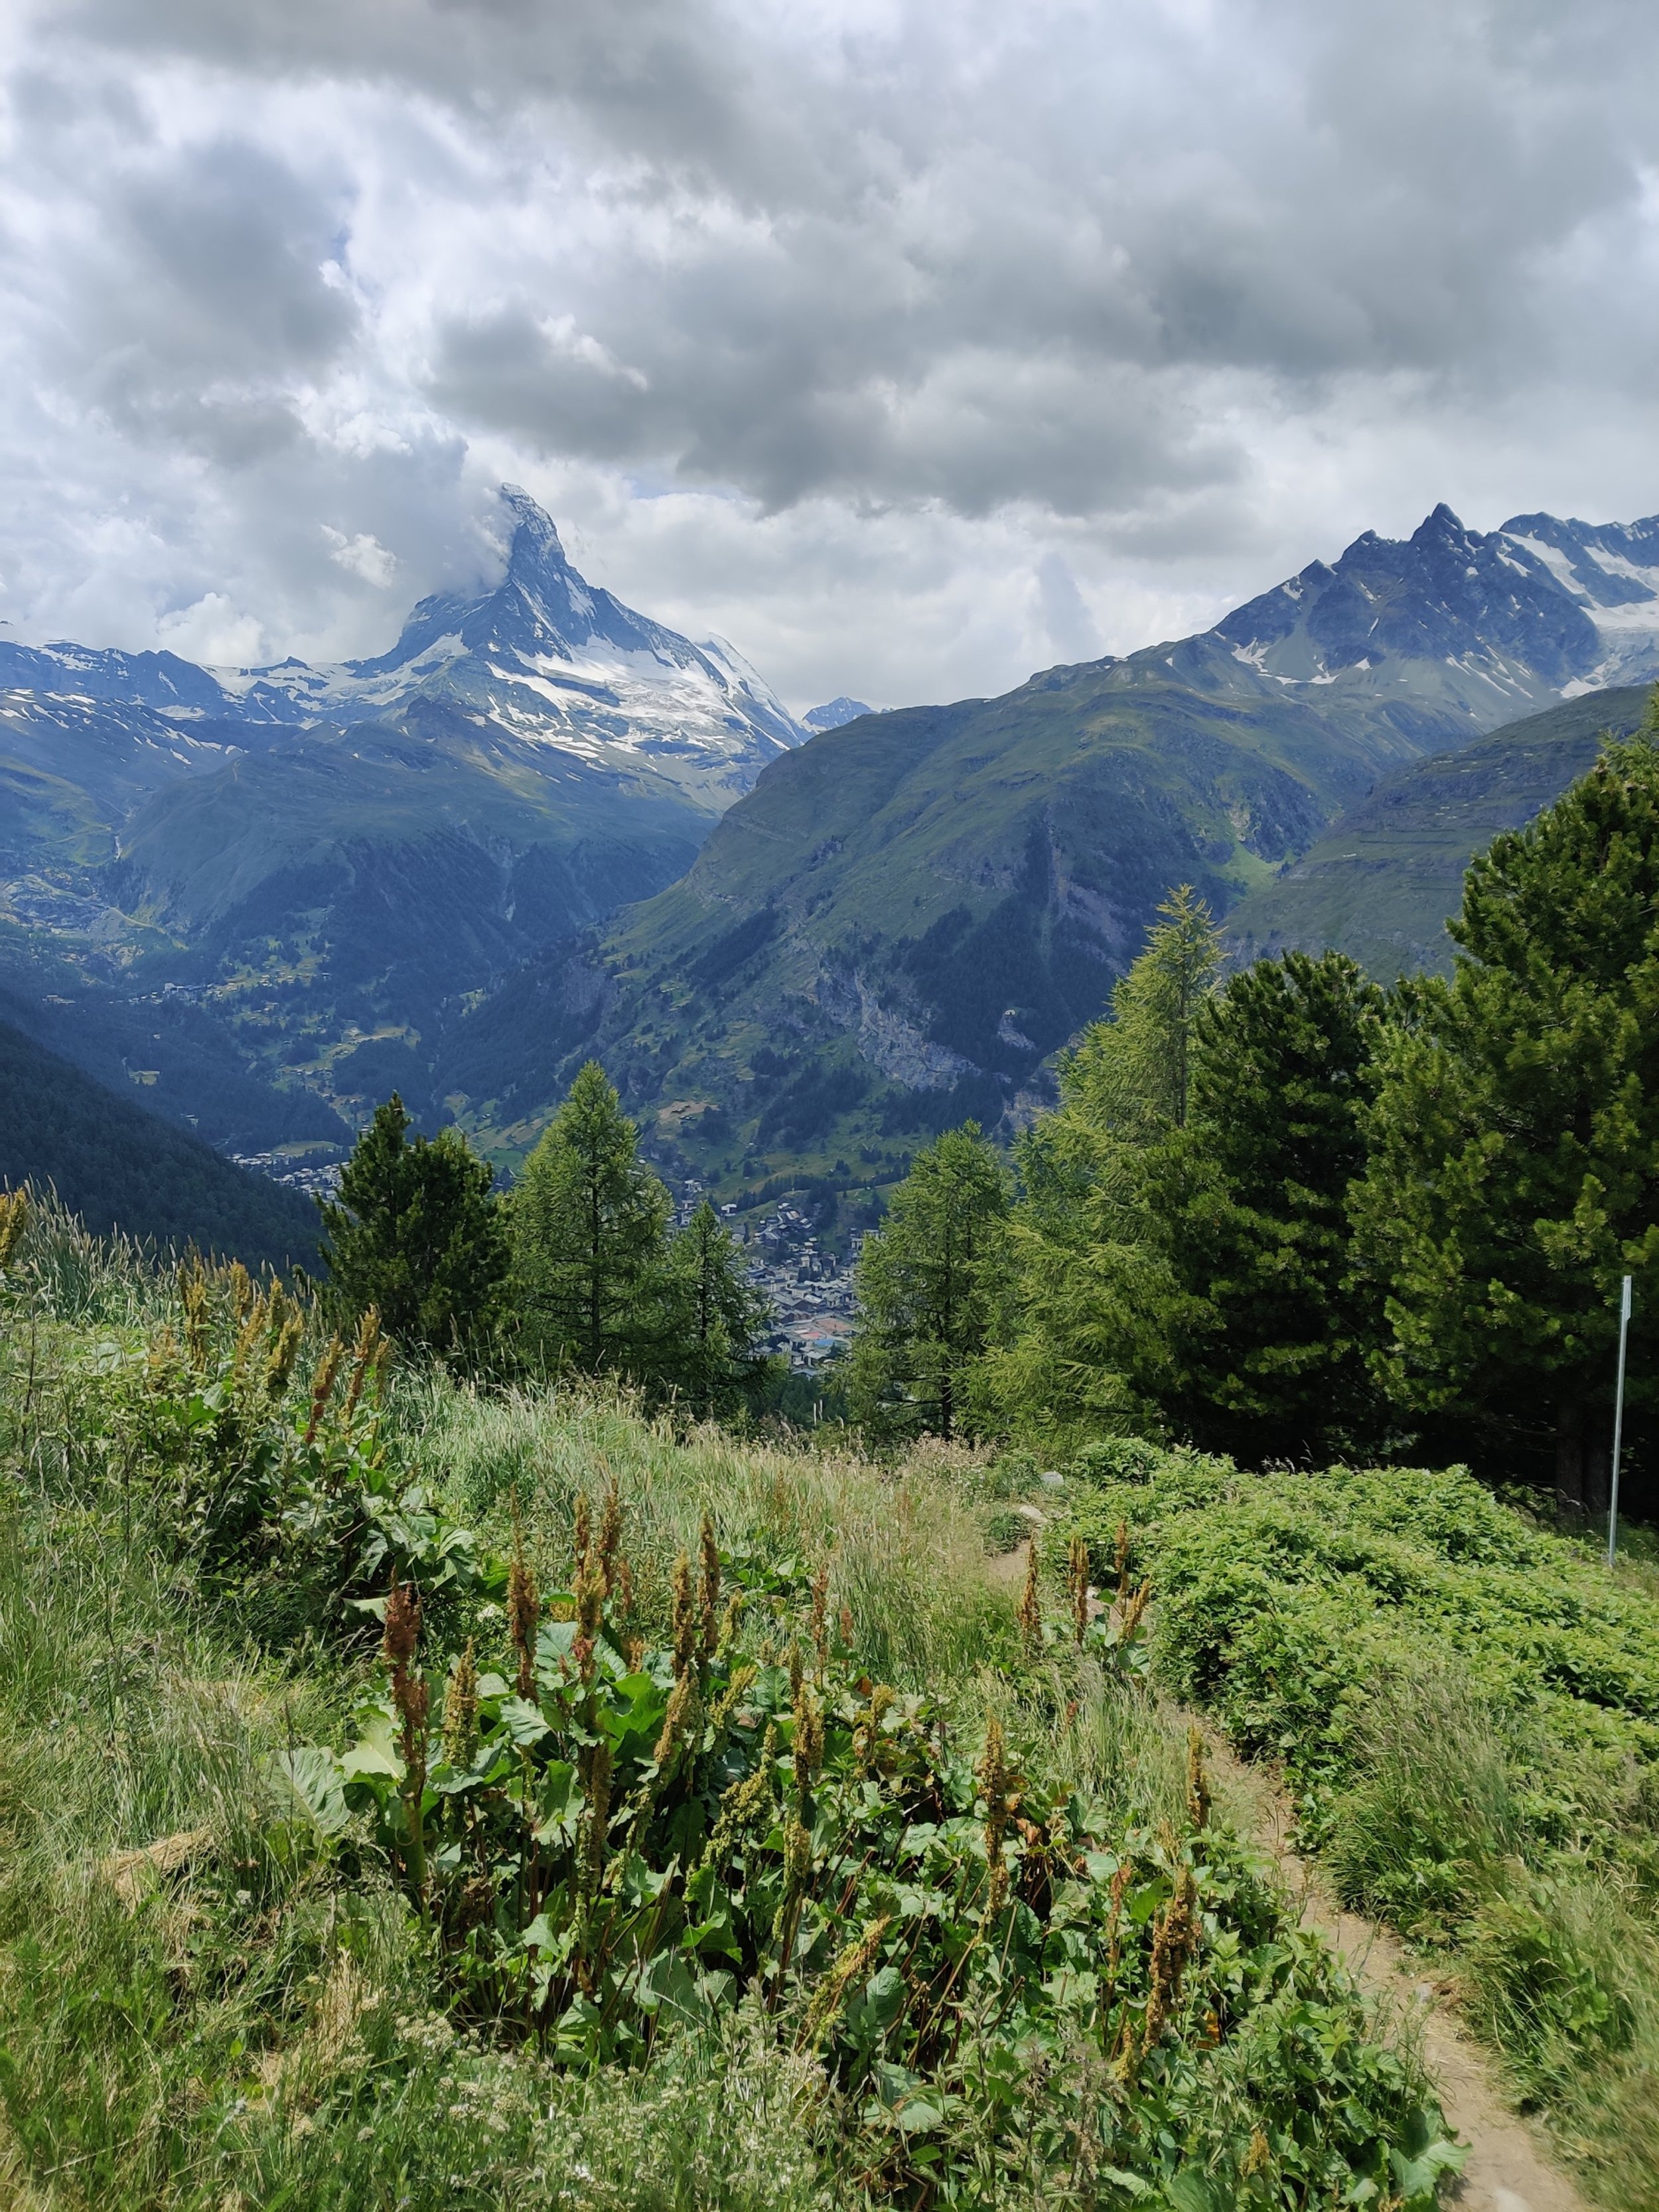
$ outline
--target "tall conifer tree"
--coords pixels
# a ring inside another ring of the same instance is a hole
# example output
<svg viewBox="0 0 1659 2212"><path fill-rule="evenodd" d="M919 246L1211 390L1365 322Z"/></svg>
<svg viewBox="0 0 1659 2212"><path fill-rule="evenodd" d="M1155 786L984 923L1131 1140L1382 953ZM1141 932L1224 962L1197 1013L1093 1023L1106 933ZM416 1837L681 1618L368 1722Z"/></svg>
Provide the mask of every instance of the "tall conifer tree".
<svg viewBox="0 0 1659 2212"><path fill-rule="evenodd" d="M623 1113L617 1093L597 1062L588 1061L526 1163L512 1206L514 1281L530 1318L553 1358L568 1359L592 1374L611 1370L643 1381L659 1371L665 1358L662 1271L670 1205L664 1185L637 1157L637 1127Z"/></svg>
<svg viewBox="0 0 1659 2212"><path fill-rule="evenodd" d="M985 1350L1003 1283L1009 1194L1005 1170L975 1122L943 1134L916 1157L907 1176L894 1193L884 1224L865 1240L855 1277L860 1317L851 1364L853 1403L856 1417L893 1432L932 1431L949 1439L964 1425L972 1367Z"/></svg>
<svg viewBox="0 0 1659 2212"><path fill-rule="evenodd" d="M489 1336L499 1318L509 1257L501 1209L492 1196L492 1170L475 1156L459 1131L446 1127L433 1139L410 1135L410 1120L395 1092L362 1134L340 1180L337 1197L320 1206L327 1241L322 1254L336 1297L355 1312L375 1306L389 1334L446 1355L474 1350Z"/></svg>
<svg viewBox="0 0 1659 2212"><path fill-rule="evenodd" d="M1638 1415L1654 1401L1659 1295L1659 719L1651 709L1644 732L1607 744L1594 769L1522 830L1501 836L1468 872L1451 981L1428 981L1411 990L1383 1057L1380 1092L1370 1120L1371 1164L1355 1204L1364 1251L1388 1290L1392 1340L1383 1367L1398 1395L1418 1408L1472 1411L1498 1452L1553 1443L1562 1500L1599 1511L1605 1504L1620 1277L1637 1278L1630 1395Z"/></svg>

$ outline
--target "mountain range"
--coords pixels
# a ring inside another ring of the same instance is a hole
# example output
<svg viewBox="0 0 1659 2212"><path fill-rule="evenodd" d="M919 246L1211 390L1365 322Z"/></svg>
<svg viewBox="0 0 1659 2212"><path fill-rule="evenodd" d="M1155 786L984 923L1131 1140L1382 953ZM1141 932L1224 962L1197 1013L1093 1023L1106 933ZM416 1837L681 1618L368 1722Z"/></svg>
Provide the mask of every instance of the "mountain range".
<svg viewBox="0 0 1659 2212"><path fill-rule="evenodd" d="M234 1152L334 1146L394 1085L430 1121L453 1114L504 1164L521 1155L586 1053L605 1060L665 1166L727 1188L807 1172L853 1193L890 1180L921 1134L964 1115L1010 1130L1048 1096L1053 1053L1103 1007L1170 885L1190 882L1231 922L1237 948L1348 941L1381 968L1435 963L1462 861L1497 826L1535 809L1578 771L1603 720L1631 718L1659 666L1659 520L1605 526L1526 514L1483 535L1438 507L1407 540L1365 535L1192 637L1038 674L1004 696L874 714L844 696L796 721L729 646L691 643L584 582L534 501L505 488L503 575L489 591L422 601L388 653L337 666L209 671L167 655L0 645L0 1018Z"/></svg>
<svg viewBox="0 0 1659 2212"><path fill-rule="evenodd" d="M853 719L776 760L723 818L682 879L592 935L533 960L446 1035L434 1063L436 1084L486 1139L512 1152L534 1131L578 1056L596 1050L652 1127L664 1158L716 1179L767 1179L794 1164L860 1186L892 1173L917 1134L973 1114L988 1126L1016 1127L1046 1097L1050 1055L1104 1006L1170 885L1193 883L1221 915L1260 910L1336 822L1419 762L1455 755L1498 726L1571 699L1571 743L1544 742L1524 804L1541 804L1575 774L1605 685L1659 673L1659 521L1601 527L1532 514L1478 534L1442 506L1406 541L1362 536L1333 564L1315 563L1200 635L1119 658L1047 671L1005 696Z"/></svg>

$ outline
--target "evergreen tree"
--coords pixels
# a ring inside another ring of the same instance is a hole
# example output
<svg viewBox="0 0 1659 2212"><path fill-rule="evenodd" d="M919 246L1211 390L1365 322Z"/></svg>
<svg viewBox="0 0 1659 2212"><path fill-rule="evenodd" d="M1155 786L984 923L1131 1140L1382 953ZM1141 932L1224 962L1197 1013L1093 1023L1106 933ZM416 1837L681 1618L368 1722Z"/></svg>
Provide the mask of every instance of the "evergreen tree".
<svg viewBox="0 0 1659 2212"><path fill-rule="evenodd" d="M1188 885L1179 886L1158 909L1163 918L1150 932L1146 946L1114 990L1111 1017L1091 1025L1061 1069L1062 1102L1072 1115L1101 1133L1132 1141L1146 1141L1188 1121L1194 1028L1221 965L1219 936L1207 907Z"/></svg>
<svg viewBox="0 0 1659 2212"><path fill-rule="evenodd" d="M1206 904L1182 885L1164 904L1143 951L1114 990L1111 1016L1091 1025L1059 1067L1060 1107L1026 1133L1018 1150L1022 1194L1012 1226L1014 1272L997 1341L982 1366L982 1389L1008 1424L1060 1445L1081 1431L1157 1426L1158 1415L1145 1386L1149 1375L1165 1380L1160 1364L1166 1340L1158 1325L1172 1296L1166 1265L1148 1241L1143 1183L1146 1152L1188 1121L1195 1027L1220 965L1219 938Z"/></svg>
<svg viewBox="0 0 1659 2212"><path fill-rule="evenodd" d="M732 1407L763 1363L757 1355L757 1341L770 1315L767 1304L750 1283L739 1251L711 1204L705 1199L670 1245L664 1278L668 1365L675 1381L702 1418L710 1419Z"/></svg>
<svg viewBox="0 0 1659 2212"><path fill-rule="evenodd" d="M394 1338L447 1355L477 1350L499 1319L509 1258L501 1209L492 1194L492 1171L452 1127L431 1139L409 1136L410 1120L395 1092L362 1133L342 1175L336 1199L320 1206L327 1241L322 1253L335 1296L349 1310L377 1307L384 1327Z"/></svg>
<svg viewBox="0 0 1659 2212"><path fill-rule="evenodd" d="M553 1358L570 1360L592 1374L611 1370L641 1381L658 1374L667 1358L662 1278L670 1202L662 1183L637 1157L637 1127L622 1111L617 1093L597 1062L588 1061L525 1164L511 1206L514 1274L520 1293Z"/></svg>
<svg viewBox="0 0 1659 2212"><path fill-rule="evenodd" d="M970 1372L988 1342L1006 1255L1008 1194L1006 1172L975 1122L943 1134L915 1157L908 1174L894 1192L884 1226L866 1238L855 1273L860 1319L853 1352L852 1389L854 1416L892 1432L927 1431L950 1439L967 1418Z"/></svg>
<svg viewBox="0 0 1659 2212"><path fill-rule="evenodd" d="M1468 1409L1512 1465L1516 1451L1553 1443L1559 1492L1569 1504L1604 1507L1620 1276L1636 1276L1630 1389L1637 1412L1653 1401L1659 1273L1659 719L1652 709L1644 733L1607 746L1594 769L1522 830L1500 836L1467 874L1453 978L1414 987L1383 1055L1379 1094L1370 1119L1370 1165L1354 1207L1364 1249L1388 1290L1392 1340L1383 1370L1402 1400L1419 1409Z"/></svg>
<svg viewBox="0 0 1659 2212"><path fill-rule="evenodd" d="M1238 973L1200 1007L1192 1033L1188 1123L1146 1151L1139 1186L1150 1240L1168 1264L1155 1373L1142 1374L1176 1427L1200 1444L1249 1460L1316 1458L1374 1439L1383 1418L1380 1392L1367 1364L1382 1330L1379 1302L1370 1286L1352 1282L1347 1197L1366 1164L1361 1123L1382 1026L1384 994L1345 955L1292 952Z"/></svg>

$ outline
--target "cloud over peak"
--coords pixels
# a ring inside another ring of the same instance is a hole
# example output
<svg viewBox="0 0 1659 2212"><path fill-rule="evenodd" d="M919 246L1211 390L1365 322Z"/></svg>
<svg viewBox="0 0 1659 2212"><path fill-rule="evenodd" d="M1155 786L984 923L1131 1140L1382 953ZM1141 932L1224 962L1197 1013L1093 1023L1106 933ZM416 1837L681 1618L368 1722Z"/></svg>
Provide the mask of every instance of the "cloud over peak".
<svg viewBox="0 0 1659 2212"><path fill-rule="evenodd" d="M574 527L586 566L680 628L732 635L799 705L845 690L887 701L994 689L1040 664L1181 630L1372 524L1396 531L1444 496L1481 517L1547 505L1629 514L1659 507L1652 391L1659 21L1631 1L1386 0L1364 11L1294 0L1037 1L1029 8L860 0L780 10L755 0L575 0L552 10L516 1L82 0L17 17L4 55L9 224L0 242L9 298L0 616L138 645L211 595L285 651L371 650L384 641L389 578L420 591L466 580L487 558L489 485L516 474Z"/></svg>

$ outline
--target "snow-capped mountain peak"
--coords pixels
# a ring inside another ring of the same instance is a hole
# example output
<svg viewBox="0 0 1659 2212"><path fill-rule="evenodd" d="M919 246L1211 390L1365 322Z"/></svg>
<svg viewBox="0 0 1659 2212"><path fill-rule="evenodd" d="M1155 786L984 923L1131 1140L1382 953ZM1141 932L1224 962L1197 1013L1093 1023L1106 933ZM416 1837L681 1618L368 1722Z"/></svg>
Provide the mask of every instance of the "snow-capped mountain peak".
<svg viewBox="0 0 1659 2212"><path fill-rule="evenodd" d="M509 485L500 489L506 552L501 580L479 593L435 593L417 604L386 653L336 665L310 665L294 659L263 669L201 668L168 654L127 654L64 644L33 649L0 645L0 684L150 708L180 722L204 720L248 726L251 742L270 744L276 726L395 720L422 701L443 701L498 725L515 740L560 749L625 778L664 778L702 810L718 813L750 787L769 760L808 736L748 662L721 640L699 646L587 582L568 562L554 521L526 490Z"/></svg>

